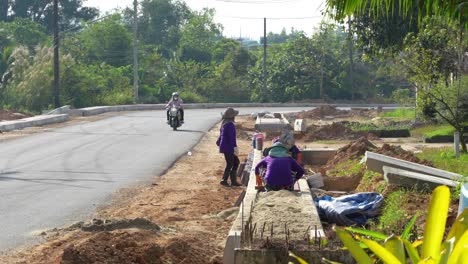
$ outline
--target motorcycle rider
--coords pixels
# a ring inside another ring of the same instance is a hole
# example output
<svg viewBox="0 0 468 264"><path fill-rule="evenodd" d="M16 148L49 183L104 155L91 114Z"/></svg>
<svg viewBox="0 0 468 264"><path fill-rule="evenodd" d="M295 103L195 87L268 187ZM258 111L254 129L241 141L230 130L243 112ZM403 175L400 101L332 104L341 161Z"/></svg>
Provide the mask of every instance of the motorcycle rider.
<svg viewBox="0 0 468 264"><path fill-rule="evenodd" d="M180 119L181 124L184 123L184 111L182 107L182 103L183 103L182 99L179 97L179 93L178 92L174 92L173 94L172 92L172 97L168 104L166 105L167 113L167 124L169 124L169 114L171 107L175 106L180 111L181 121Z"/></svg>

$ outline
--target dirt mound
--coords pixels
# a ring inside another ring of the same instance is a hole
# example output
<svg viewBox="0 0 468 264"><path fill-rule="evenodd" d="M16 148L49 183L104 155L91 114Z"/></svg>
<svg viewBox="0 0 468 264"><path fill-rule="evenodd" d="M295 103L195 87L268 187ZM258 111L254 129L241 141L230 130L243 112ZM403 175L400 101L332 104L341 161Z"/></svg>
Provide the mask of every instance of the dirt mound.
<svg viewBox="0 0 468 264"><path fill-rule="evenodd" d="M364 137L371 139L376 138L376 136L362 131L354 131L350 128L346 126L343 122L335 122L330 125L325 125L318 127L311 126L309 130L304 137L305 141L308 142L318 140L331 140L335 139L348 140L354 140L359 138Z"/></svg>
<svg viewBox="0 0 468 264"><path fill-rule="evenodd" d="M395 145L384 144L381 148L378 149L374 152L385 155L404 160L424 165L432 167L434 166L433 163L427 160L422 160L416 157L412 152L404 150L401 146Z"/></svg>
<svg viewBox="0 0 468 264"><path fill-rule="evenodd" d="M306 111L303 112L298 114L297 118L303 119L306 118L311 119L322 118L326 116L341 117L346 117L350 115L349 111L344 110L340 110L335 107L327 105L323 106L321 106L312 110Z"/></svg>
<svg viewBox="0 0 468 264"><path fill-rule="evenodd" d="M79 229L89 232L107 231L111 231L121 229L136 228L148 230L153 230L158 231L162 229L159 226L144 218L137 218L133 219L93 219L90 223L79 222L61 230L56 229L52 231L73 231Z"/></svg>
<svg viewBox="0 0 468 264"><path fill-rule="evenodd" d="M154 243L141 242L145 236L139 232L120 232L116 233L106 232L101 232L76 245L71 245L64 249L60 263L65 264L101 263L155 263L153 264L163 263L161 258L165 253L165 249Z"/></svg>
<svg viewBox="0 0 468 264"><path fill-rule="evenodd" d="M21 113L11 110L0 109L0 121L4 121L15 120L29 117L32 116L24 113Z"/></svg>
<svg viewBox="0 0 468 264"><path fill-rule="evenodd" d="M336 155L332 159L327 162L326 167L330 168L340 163L345 162L349 160L355 160L360 158L364 155L367 150L374 150L378 148L373 144L365 137L358 138L358 140L351 142L345 146L337 150Z"/></svg>
<svg viewBox="0 0 468 264"><path fill-rule="evenodd" d="M299 113L287 114L286 116L289 120L296 119L322 119L326 117L340 118L357 117L371 117L375 116L375 111L370 109L362 109L340 110L333 106L328 105L324 105L309 111L304 111Z"/></svg>

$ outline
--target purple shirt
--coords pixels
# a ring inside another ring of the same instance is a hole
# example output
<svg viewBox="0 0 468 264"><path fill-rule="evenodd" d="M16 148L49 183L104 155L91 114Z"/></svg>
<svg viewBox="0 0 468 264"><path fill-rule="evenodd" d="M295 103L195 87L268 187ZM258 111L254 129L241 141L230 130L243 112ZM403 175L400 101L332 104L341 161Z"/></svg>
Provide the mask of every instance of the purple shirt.
<svg viewBox="0 0 468 264"><path fill-rule="evenodd" d="M219 152L222 153L229 153L233 154L234 152L234 148L237 147L236 138L236 131L235 126L233 122L227 122L227 123L222 126L221 125L220 133L220 137Z"/></svg>
<svg viewBox="0 0 468 264"><path fill-rule="evenodd" d="M256 165L255 169L255 173L258 175L260 172L260 168L266 167L265 180L267 184L271 186L284 187L290 186L295 183L291 172L296 172L296 180L300 179L303 176L304 172L303 168L291 157L273 157L267 156Z"/></svg>

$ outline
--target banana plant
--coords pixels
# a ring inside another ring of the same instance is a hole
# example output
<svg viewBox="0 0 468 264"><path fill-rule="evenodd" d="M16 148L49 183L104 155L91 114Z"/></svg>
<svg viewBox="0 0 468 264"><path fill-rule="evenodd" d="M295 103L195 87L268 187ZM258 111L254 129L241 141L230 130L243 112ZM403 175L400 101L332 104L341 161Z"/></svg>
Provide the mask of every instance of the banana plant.
<svg viewBox="0 0 468 264"><path fill-rule="evenodd" d="M351 254L358 264L369 264L376 263L377 261L390 264L402 264L409 263L408 259L414 264L423 264L427 263L440 264L463 264L468 262L468 209L465 209L457 218L444 241L444 235L446 227L446 222L450 201L450 189L446 186L439 186L433 191L430 203L424 231L424 237L422 241L416 241L412 243L408 240L410 235L410 231L415 223L417 216L413 217L400 236L388 236L380 233L367 230L348 228L344 229L340 228L336 228L337 235Z"/></svg>

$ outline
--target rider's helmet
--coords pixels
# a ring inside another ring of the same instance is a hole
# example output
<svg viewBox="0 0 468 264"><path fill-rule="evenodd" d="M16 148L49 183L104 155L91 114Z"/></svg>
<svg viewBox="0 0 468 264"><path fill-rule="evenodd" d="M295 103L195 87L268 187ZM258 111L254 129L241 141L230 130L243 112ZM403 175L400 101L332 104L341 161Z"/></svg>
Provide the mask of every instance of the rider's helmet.
<svg viewBox="0 0 468 264"><path fill-rule="evenodd" d="M179 93L178 92L174 92L173 94L172 92L172 99L173 101L177 101L179 98Z"/></svg>

